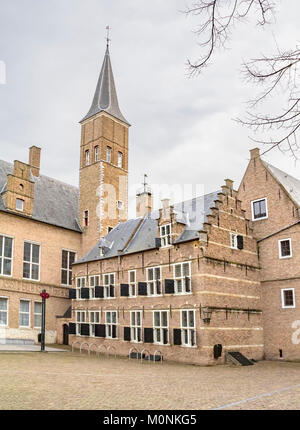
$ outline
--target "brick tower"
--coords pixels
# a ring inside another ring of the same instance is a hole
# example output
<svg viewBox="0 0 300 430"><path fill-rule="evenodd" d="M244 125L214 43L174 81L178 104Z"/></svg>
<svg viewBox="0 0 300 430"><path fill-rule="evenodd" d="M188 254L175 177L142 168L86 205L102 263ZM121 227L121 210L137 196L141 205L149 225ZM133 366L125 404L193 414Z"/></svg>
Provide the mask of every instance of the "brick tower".
<svg viewBox="0 0 300 430"><path fill-rule="evenodd" d="M128 130L130 125L120 111L111 64L108 44L92 104L88 113L80 122L82 126L80 154L80 187L79 210L79 222L84 233L82 239L82 255L89 251L98 241L120 222L127 220L128 214Z"/></svg>

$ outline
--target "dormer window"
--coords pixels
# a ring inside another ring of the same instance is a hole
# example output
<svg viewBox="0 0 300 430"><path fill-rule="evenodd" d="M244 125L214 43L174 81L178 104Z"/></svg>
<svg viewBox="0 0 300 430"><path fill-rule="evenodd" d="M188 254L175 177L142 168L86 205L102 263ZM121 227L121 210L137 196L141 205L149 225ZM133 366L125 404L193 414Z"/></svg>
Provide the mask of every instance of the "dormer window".
<svg viewBox="0 0 300 430"><path fill-rule="evenodd" d="M252 214L252 219L253 221L260 220L268 218L267 203L267 199L265 198L261 199L259 199L251 202Z"/></svg>
<svg viewBox="0 0 300 430"><path fill-rule="evenodd" d="M161 246L162 247L166 247L170 245L171 245L171 224L168 224L160 227Z"/></svg>
<svg viewBox="0 0 300 430"><path fill-rule="evenodd" d="M85 164L86 166L89 165L90 159L89 154L89 150L86 150L85 153Z"/></svg>
<svg viewBox="0 0 300 430"><path fill-rule="evenodd" d="M17 198L16 201L16 210L20 211L24 211L24 200L20 199Z"/></svg>

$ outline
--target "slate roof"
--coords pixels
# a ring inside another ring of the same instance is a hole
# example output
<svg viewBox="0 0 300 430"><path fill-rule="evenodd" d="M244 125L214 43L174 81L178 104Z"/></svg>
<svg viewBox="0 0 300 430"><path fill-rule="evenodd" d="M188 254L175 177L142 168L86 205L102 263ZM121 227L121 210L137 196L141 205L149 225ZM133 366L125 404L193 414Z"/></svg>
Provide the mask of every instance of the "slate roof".
<svg viewBox="0 0 300 430"><path fill-rule="evenodd" d="M127 254L149 250L155 248L155 238L158 237L158 223L159 211L153 211L149 217L133 219L127 221L119 224L105 236L104 240L102 239L82 258L73 264L77 264L94 261ZM177 221L183 223L185 226L182 234L178 237L174 243L180 243L199 238L199 230L203 229L203 224L206 220L206 216L210 213L210 208L214 207L215 203L218 198L219 190L184 202L174 204L174 210L177 214ZM104 247L105 252L103 257L100 254L100 247Z"/></svg>
<svg viewBox="0 0 300 430"><path fill-rule="evenodd" d="M124 117L121 112L119 107L116 89L113 74L108 45L107 47L102 67L95 92L92 104L88 113L80 122L82 122L87 119L93 116L102 111L106 112L129 125L130 125Z"/></svg>
<svg viewBox="0 0 300 430"><path fill-rule="evenodd" d="M300 208L300 180L299 180L266 162L262 160L265 166L276 180L282 185L296 205Z"/></svg>
<svg viewBox="0 0 300 430"><path fill-rule="evenodd" d="M49 177L42 175L39 177L31 176L35 183L34 192L34 210L32 219L50 224L79 232L81 232L77 219L78 215L78 210L79 192L78 188ZM4 211L7 212L1 195L6 188L7 178L7 174L13 174L13 164L0 160L0 211Z"/></svg>

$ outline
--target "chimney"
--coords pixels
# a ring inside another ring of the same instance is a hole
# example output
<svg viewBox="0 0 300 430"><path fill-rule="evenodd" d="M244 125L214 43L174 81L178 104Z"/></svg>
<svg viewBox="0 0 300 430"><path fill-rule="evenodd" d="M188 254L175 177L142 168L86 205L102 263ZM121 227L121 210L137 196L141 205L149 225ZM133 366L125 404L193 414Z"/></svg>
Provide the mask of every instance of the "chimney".
<svg viewBox="0 0 300 430"><path fill-rule="evenodd" d="M153 205L153 201L151 189L148 186L147 189L144 189L137 192L136 197L136 217L144 217L148 215L152 210Z"/></svg>
<svg viewBox="0 0 300 430"><path fill-rule="evenodd" d="M255 148L250 150L251 159L260 158L260 150L259 148Z"/></svg>
<svg viewBox="0 0 300 430"><path fill-rule="evenodd" d="M34 176L39 177L40 169L40 162L41 148L34 146L33 146L29 148L29 164L31 167L31 171Z"/></svg>

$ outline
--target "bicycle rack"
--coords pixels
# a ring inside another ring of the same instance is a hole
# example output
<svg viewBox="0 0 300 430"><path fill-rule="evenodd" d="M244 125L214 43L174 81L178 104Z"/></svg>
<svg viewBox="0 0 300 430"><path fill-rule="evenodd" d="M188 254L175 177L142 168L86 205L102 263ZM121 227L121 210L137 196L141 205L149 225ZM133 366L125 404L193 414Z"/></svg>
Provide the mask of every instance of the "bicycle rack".
<svg viewBox="0 0 300 430"><path fill-rule="evenodd" d="M114 355L116 360L116 350L115 346L111 345L109 347L108 345L107 352L107 357L110 357L110 350L114 350Z"/></svg>
<svg viewBox="0 0 300 430"><path fill-rule="evenodd" d="M96 353L96 354L98 358L101 351L101 348L104 348L105 352L106 355L107 353L107 349L105 345L103 344L102 344L98 346Z"/></svg>
<svg viewBox="0 0 300 430"><path fill-rule="evenodd" d="M131 358L131 354L132 352L136 352L138 355L139 352L137 348L133 347L131 347L129 351L129 361Z"/></svg>
<svg viewBox="0 0 300 430"><path fill-rule="evenodd" d="M81 345L79 341L74 341L76 342L73 342L71 346L72 346L72 354L74 351L74 345L78 343L80 345Z"/></svg>
<svg viewBox="0 0 300 430"><path fill-rule="evenodd" d="M88 347L88 352L89 354L89 343L88 342L84 342L80 344L80 355L82 351L82 346L85 345L87 345Z"/></svg>
<svg viewBox="0 0 300 430"><path fill-rule="evenodd" d="M163 361L163 356L161 351L160 350L156 350L154 353L154 363L156 363L156 359L155 361L156 355L160 354L159 355L161 356L161 360L160 361L162 365Z"/></svg>
<svg viewBox="0 0 300 430"><path fill-rule="evenodd" d="M91 348L92 346L96 346L96 347L99 345L95 343L91 343L90 345L89 343L88 353L90 356ZM95 349L97 350L97 348ZM95 350L94 352L96 352Z"/></svg>
<svg viewBox="0 0 300 430"><path fill-rule="evenodd" d="M141 352L141 364L143 361L143 354L148 353L148 361L150 361L150 354L149 349L148 351L145 347Z"/></svg>

